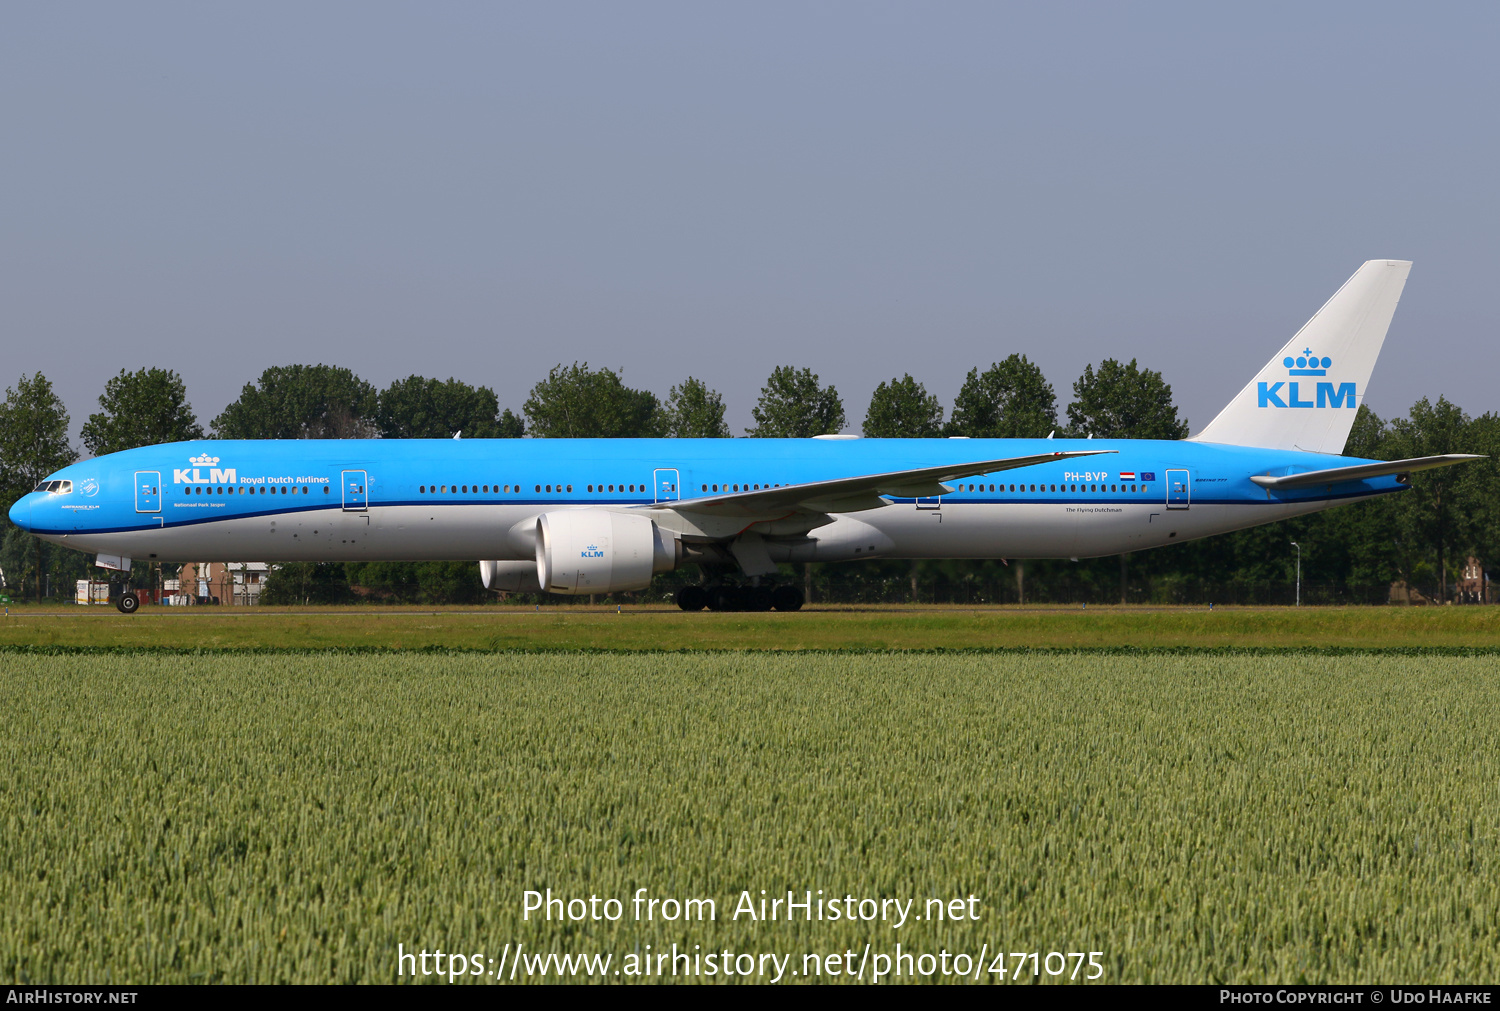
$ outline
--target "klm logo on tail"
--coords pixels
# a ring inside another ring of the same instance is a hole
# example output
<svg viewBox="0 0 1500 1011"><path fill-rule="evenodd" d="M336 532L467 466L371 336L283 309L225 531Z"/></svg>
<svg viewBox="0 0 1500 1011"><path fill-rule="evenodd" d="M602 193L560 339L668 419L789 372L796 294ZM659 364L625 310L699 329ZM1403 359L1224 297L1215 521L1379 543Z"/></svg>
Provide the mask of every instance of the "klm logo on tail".
<svg viewBox="0 0 1500 1011"><path fill-rule="evenodd" d="M1198 442L1334 454L1342 454L1411 267L1410 261L1378 259L1365 262L1318 312L1257 371L1207 427L1192 437Z"/></svg>
<svg viewBox="0 0 1500 1011"><path fill-rule="evenodd" d="M1335 383L1323 381L1315 383L1314 399L1302 399L1302 389L1311 384L1291 380L1276 383L1257 382L1257 408L1305 408L1346 407L1352 409L1357 407L1356 384L1352 382ZM1290 376L1325 376L1332 365L1331 357L1317 357L1309 348L1297 357L1286 356L1282 361Z"/></svg>

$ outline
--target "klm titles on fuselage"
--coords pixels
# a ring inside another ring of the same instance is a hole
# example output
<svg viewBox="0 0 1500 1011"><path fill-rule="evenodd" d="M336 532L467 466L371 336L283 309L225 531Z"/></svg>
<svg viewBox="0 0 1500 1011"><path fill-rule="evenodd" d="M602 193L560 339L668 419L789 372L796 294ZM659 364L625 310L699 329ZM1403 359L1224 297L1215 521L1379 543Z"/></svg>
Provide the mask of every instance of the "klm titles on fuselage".
<svg viewBox="0 0 1500 1011"><path fill-rule="evenodd" d="M1337 384L1321 381L1316 383L1314 399L1303 400L1299 381L1290 380L1276 383L1257 382L1257 406L1261 408L1294 408L1357 407L1356 383L1350 382ZM1332 365L1332 358L1314 356L1309 347L1301 356L1283 358L1283 366L1287 368L1289 376L1325 376Z"/></svg>
<svg viewBox="0 0 1500 1011"><path fill-rule="evenodd" d="M219 458L205 455L190 458L189 462L195 466L189 468L173 469L174 484L248 485L269 484L329 484L330 478L315 475L287 476L238 477L237 468L218 468ZM203 476L205 467L209 475Z"/></svg>

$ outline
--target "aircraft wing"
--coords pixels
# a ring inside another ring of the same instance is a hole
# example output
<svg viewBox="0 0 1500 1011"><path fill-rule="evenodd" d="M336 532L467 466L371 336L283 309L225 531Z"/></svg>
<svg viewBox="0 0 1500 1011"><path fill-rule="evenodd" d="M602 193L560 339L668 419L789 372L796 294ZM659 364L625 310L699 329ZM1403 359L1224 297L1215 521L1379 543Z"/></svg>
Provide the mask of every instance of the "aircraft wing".
<svg viewBox="0 0 1500 1011"><path fill-rule="evenodd" d="M1269 489L1291 489L1335 484L1383 476L1403 474L1454 465L1485 457L1472 454L1448 454L1443 455L1320 470L1276 477L1261 475L1251 476L1250 481Z"/></svg>
<svg viewBox="0 0 1500 1011"><path fill-rule="evenodd" d="M953 492L943 482L1063 460L1117 452L1113 450L1086 450L1048 453L1002 459L951 464L908 470L874 474L658 503L652 508L701 513L718 517L754 519L788 514L796 511L819 512L851 512L888 505L882 494L903 498L930 497Z"/></svg>

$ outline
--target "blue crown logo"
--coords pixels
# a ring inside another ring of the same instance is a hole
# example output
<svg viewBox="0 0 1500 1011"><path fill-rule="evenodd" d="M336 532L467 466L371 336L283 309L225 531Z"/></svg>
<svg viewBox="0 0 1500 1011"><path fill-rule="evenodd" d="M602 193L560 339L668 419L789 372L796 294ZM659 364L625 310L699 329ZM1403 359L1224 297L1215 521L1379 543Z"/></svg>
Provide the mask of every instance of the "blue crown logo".
<svg viewBox="0 0 1500 1011"><path fill-rule="evenodd" d="M1286 356L1282 362L1292 376L1325 376L1332 363L1332 359L1328 357L1319 358L1308 348L1298 357Z"/></svg>

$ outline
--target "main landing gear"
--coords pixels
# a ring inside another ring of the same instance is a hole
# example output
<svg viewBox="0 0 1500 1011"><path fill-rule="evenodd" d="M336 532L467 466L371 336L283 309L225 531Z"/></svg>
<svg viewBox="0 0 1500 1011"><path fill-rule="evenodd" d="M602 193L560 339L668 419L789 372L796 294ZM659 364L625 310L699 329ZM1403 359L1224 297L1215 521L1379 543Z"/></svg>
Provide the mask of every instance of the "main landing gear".
<svg viewBox="0 0 1500 1011"><path fill-rule="evenodd" d="M677 594L676 602L683 611L698 611L706 608L713 611L739 611L762 612L771 610L784 611L797 611L804 605L803 591L792 585L770 587L715 584L707 587L692 585L683 587Z"/></svg>

